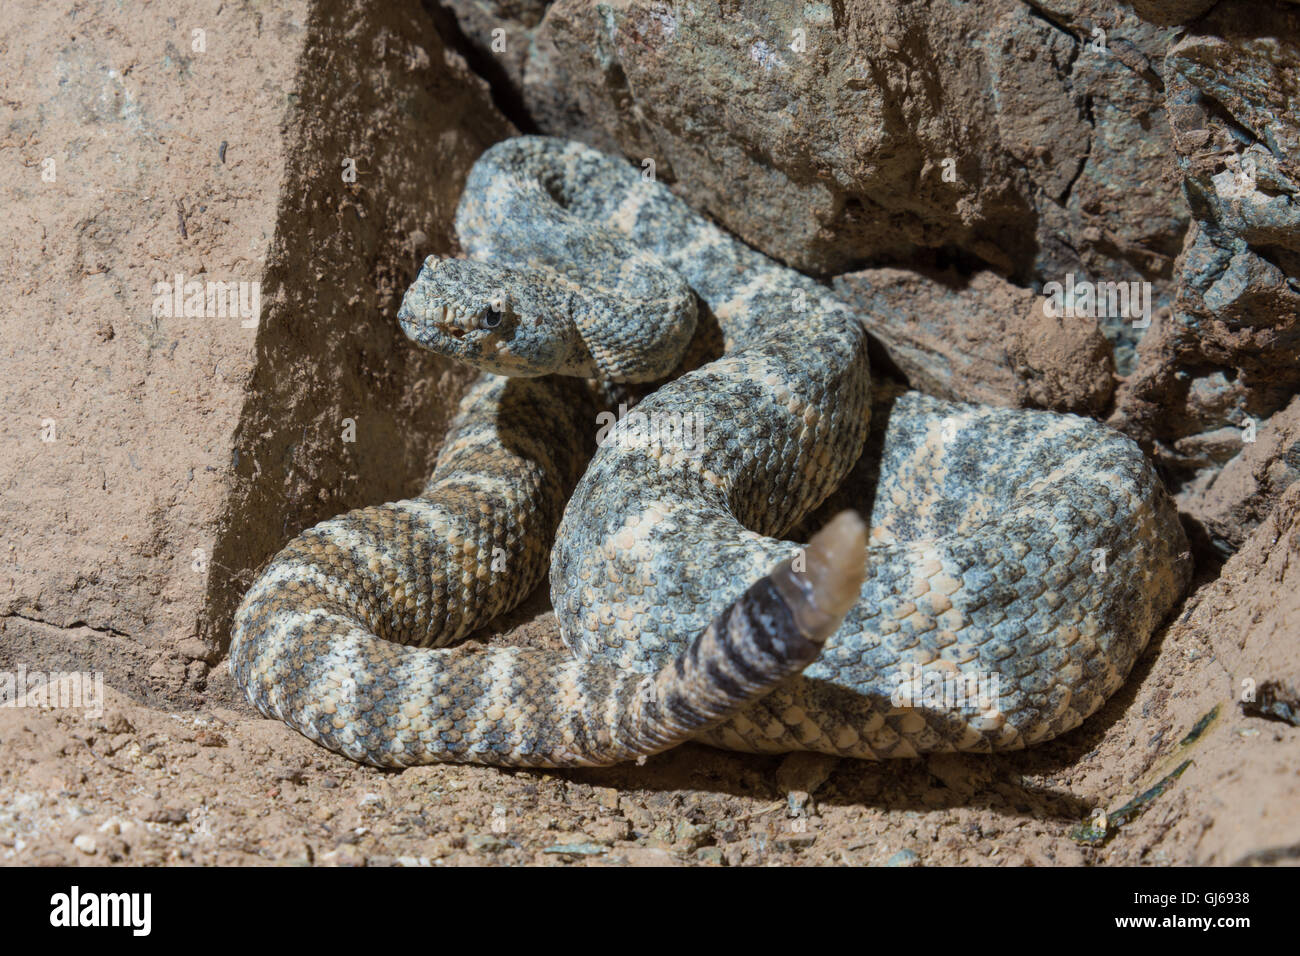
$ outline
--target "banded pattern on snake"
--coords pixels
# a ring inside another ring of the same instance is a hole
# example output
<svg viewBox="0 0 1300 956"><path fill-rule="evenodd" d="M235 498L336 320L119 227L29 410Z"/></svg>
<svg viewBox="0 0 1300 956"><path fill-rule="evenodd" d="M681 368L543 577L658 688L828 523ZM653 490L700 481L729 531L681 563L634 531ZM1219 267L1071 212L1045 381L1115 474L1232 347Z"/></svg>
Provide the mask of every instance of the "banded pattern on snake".
<svg viewBox="0 0 1300 956"><path fill-rule="evenodd" d="M480 368L421 497L351 512L304 532L279 554L250 589L236 615L230 658L234 677L259 709L351 758L389 767L441 761L543 766L602 765L655 753L690 738L744 751L812 750L863 758L1020 748L1074 728L1115 691L1190 579L1186 542L1171 502L1137 446L1118 433L1079 417L946 403L914 393L878 397L873 421L865 324L823 286L741 244L623 161L562 140L524 136L492 146L471 170L456 221L467 259L429 259L405 298L398 320L416 343ZM552 605L569 653L505 647L443 648L520 602L544 576L549 552ZM724 355L655 389L595 447L595 419L617 389L663 380L710 330L721 331ZM784 539L850 476L866 521L843 512L804 546ZM901 674L977 680L986 693L935 703L898 698ZM679 427L639 432L638 422L697 423L688 443Z"/></svg>

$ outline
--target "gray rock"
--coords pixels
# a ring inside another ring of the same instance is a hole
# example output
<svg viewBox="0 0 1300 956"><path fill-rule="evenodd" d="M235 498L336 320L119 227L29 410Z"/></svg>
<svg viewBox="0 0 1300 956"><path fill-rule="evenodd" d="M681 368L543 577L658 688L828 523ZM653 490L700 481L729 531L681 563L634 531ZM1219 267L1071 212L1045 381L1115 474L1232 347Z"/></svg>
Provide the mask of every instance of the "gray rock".
<svg viewBox="0 0 1300 956"><path fill-rule="evenodd" d="M1290 434L1286 421L1272 422L1300 388L1300 94L1293 81L1300 54L1300 10L1271 4L1224 2L1190 27L1165 58L1164 75L1173 143L1194 222L1176 267L1177 296L1170 320L1149 331L1139 350L1139 368L1120 390L1112 422L1154 451L1195 519L1205 524L1210 541L1220 550L1235 546L1263 516L1256 506L1276 498L1275 481L1290 480L1291 465L1271 469L1267 489L1260 498L1238 479L1260 465L1242 437L1247 421L1256 421L1259 434ZM1235 482L1244 497L1235 503L1222 497ZM1231 514L1247 521L1230 532L1223 522ZM1219 473L1231 478L1210 494ZM1287 457L1285 440L1274 456ZM1240 459L1230 474L1224 466Z"/></svg>

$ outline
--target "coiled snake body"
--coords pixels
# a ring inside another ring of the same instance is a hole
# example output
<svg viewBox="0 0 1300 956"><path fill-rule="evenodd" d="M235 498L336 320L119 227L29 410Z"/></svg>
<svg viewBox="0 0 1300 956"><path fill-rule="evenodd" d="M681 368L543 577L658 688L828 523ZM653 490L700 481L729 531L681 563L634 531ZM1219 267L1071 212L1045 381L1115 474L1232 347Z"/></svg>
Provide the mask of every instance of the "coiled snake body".
<svg viewBox="0 0 1300 956"><path fill-rule="evenodd" d="M485 371L466 397L422 496L352 512L304 532L279 554L249 591L236 616L230 659L234 676L260 710L353 759L391 767L443 760L545 766L603 764L643 756L691 738L742 751L812 750L863 758L1020 748L1074 728L1116 689L1189 580L1186 543L1171 503L1135 444L1081 417L953 404L908 392L871 407L864 324L821 285L734 240L624 162L561 140L522 136L489 149L471 171L456 223L468 260L429 259L398 314L413 340ZM552 605L570 653L507 647L441 649L521 601L545 574L549 552ZM711 328L722 333L724 356L657 388L596 445L596 422L615 384L662 380ZM867 517L837 516L806 547L781 539L853 473L869 500L854 500Z"/></svg>

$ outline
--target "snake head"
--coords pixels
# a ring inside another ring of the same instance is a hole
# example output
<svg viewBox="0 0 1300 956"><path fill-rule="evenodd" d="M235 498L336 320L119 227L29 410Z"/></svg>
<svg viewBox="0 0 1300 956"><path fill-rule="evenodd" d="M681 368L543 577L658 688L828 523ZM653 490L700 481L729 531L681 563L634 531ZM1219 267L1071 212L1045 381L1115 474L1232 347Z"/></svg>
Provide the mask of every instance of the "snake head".
<svg viewBox="0 0 1300 956"><path fill-rule="evenodd" d="M564 291L545 275L470 260L429 258L405 296L397 317L406 335L421 346L493 374L530 378L553 373L583 374L585 349L572 320Z"/></svg>

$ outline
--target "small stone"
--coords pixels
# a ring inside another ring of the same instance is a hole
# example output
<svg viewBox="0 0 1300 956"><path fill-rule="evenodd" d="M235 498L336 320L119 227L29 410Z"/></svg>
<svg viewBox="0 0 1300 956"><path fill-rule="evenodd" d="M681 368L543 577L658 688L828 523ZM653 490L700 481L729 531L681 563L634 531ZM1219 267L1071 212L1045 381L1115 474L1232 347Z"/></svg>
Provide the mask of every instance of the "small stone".
<svg viewBox="0 0 1300 956"><path fill-rule="evenodd" d="M74 838L73 843L74 847L81 852L87 855L95 855L98 849L96 841L92 836L85 834L81 834Z"/></svg>
<svg viewBox="0 0 1300 956"><path fill-rule="evenodd" d="M590 834L594 842L609 845L628 838L630 831L630 824L625 818L618 817L601 821L589 827Z"/></svg>
<svg viewBox="0 0 1300 956"><path fill-rule="evenodd" d="M723 849L715 846L701 848L697 851L696 857L702 864L709 865L724 865L724 856Z"/></svg>
<svg viewBox="0 0 1300 956"><path fill-rule="evenodd" d="M833 756L811 752L794 752L785 757L776 772L777 785L785 792L803 792L805 801L825 783L837 765L839 758Z"/></svg>
<svg viewBox="0 0 1300 956"><path fill-rule="evenodd" d="M328 865L354 867L364 866L366 862L365 854L355 844L341 844L334 850L322 855L321 860Z"/></svg>
<svg viewBox="0 0 1300 956"><path fill-rule="evenodd" d="M184 823L188 821L188 811L181 808L172 807L153 809L144 814L143 819L147 822L173 824Z"/></svg>
<svg viewBox="0 0 1300 956"><path fill-rule="evenodd" d="M791 832L783 834L775 841L777 845L793 850L803 850L813 845L816 840L816 833L808 830L800 832Z"/></svg>
<svg viewBox="0 0 1300 956"><path fill-rule="evenodd" d="M885 865L889 867L914 867L920 865L920 859L917 853L909 849L899 850L887 860Z"/></svg>
<svg viewBox="0 0 1300 956"><path fill-rule="evenodd" d="M607 853L607 847L594 843L572 843L570 844L558 844L546 847L541 851L546 854L596 855Z"/></svg>
<svg viewBox="0 0 1300 956"><path fill-rule="evenodd" d="M196 638L188 638L179 642L176 648L179 654L189 660L207 660L213 652L206 643Z"/></svg>
<svg viewBox="0 0 1300 956"><path fill-rule="evenodd" d="M694 850L709 842L712 832L711 824L695 824L682 820L677 823L673 833L673 844L678 845L684 845L689 849Z"/></svg>
<svg viewBox="0 0 1300 956"><path fill-rule="evenodd" d="M128 734L133 732L135 728L131 724L124 714L119 711L111 711L105 716L104 723L104 728L106 732L113 735Z"/></svg>
<svg viewBox="0 0 1300 956"><path fill-rule="evenodd" d="M675 866L680 865L677 859L665 849L645 847L629 847L620 851L630 866Z"/></svg>
<svg viewBox="0 0 1300 956"><path fill-rule="evenodd" d="M494 834L476 834L468 837L466 843L468 849L478 852L496 852L506 849L510 846L509 842Z"/></svg>

